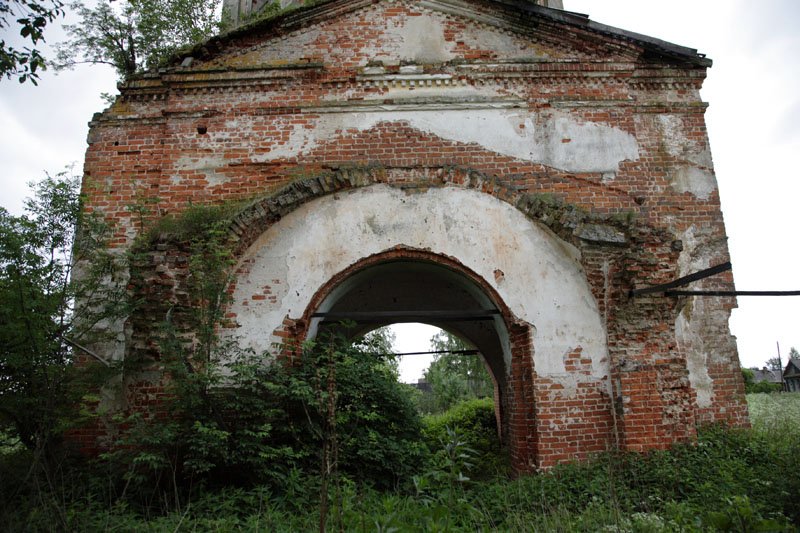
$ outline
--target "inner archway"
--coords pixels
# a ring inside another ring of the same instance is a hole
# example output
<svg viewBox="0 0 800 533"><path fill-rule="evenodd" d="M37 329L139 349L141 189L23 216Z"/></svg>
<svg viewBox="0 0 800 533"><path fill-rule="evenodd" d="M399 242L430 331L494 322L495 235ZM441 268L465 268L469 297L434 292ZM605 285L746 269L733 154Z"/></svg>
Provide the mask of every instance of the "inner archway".
<svg viewBox="0 0 800 533"><path fill-rule="evenodd" d="M430 392L431 400L421 405L420 413L432 414L449 406L452 395L466 399L492 398L494 394L494 382L483 356L469 341L453 333L428 324L418 323L396 323L376 330L367 334L369 338L388 339L391 343L391 352L396 358L398 379L402 383L412 385L424 393ZM453 375L460 381L452 385L456 388L448 392L448 397L433 397L434 382L440 391L444 391L441 379Z"/></svg>
<svg viewBox="0 0 800 533"><path fill-rule="evenodd" d="M320 302L315 308L307 311L308 321L307 337L313 337L323 329L347 327L349 336L358 336L379 327L399 323L425 323L453 334L465 340L477 350L476 356L483 359L494 384L495 411L501 440L506 441L507 390L511 371L512 345L505 319L509 315L505 306L486 284L451 261L428 253L411 251L398 257L396 250L384 261L374 257L369 265L355 270L333 286L322 288L328 294L321 294L314 300Z"/></svg>
<svg viewBox="0 0 800 533"><path fill-rule="evenodd" d="M503 382L511 356L507 329L499 307L476 282L449 266L435 263L432 259L424 260L403 258L380 263L364 268L343 280L325 296L317 307L309 315L308 336L314 336L320 327L329 327L342 321L353 321L356 325L353 334L359 334L388 324L416 322L426 323L453 333L469 341L483 354L495 378Z"/></svg>

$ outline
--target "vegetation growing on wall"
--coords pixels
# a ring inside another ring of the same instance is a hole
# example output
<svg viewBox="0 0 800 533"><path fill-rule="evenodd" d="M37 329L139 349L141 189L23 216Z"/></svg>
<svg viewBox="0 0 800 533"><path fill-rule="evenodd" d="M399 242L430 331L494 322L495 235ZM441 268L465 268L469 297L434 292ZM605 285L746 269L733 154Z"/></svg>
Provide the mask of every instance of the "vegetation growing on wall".
<svg viewBox="0 0 800 533"><path fill-rule="evenodd" d="M13 447L18 444L32 450L37 460L52 454L65 431L77 423L84 400L91 400L85 383L90 374L73 372L73 363L78 358L98 357L87 347L97 343L113 343L114 339L98 333L97 323L108 324L129 312L126 298L121 294L118 282L125 272L120 258L108 250L105 245L110 229L96 217L82 213L78 178L65 171L53 177L49 176L34 186L35 196L26 201L25 214L15 217L0 207L0 437L3 445Z"/></svg>
<svg viewBox="0 0 800 533"><path fill-rule="evenodd" d="M136 253L167 238L182 242L189 257L186 268L187 298L162 320L158 361L111 369L132 377L157 363L168 375L159 411L120 412L118 447L93 462L57 447L61 434L76 421L71 405L87 391L72 378L77 334L95 321L116 316L100 302L126 302L111 291L119 259L102 252L107 228L76 217L80 210L74 181L47 180L24 218L0 212L0 310L3 314L0 392L3 412L0 453L0 527L4 530L106 530L110 523L123 530L233 529L288 531L339 529L348 531L447 530L688 531L788 531L800 524L794 496L800 491L797 477L789 475L800 452L799 397L795 394L751 396L753 431L705 428L697 442L643 455L608 452L583 465L562 465L551 472L510 481L496 434L492 401L482 399L459 404L441 415L420 420L406 388L400 385L381 334L357 342L331 331L309 344L284 350L295 357L277 361L244 349L218 335L231 261L225 211L201 208L156 226ZM90 261L82 281L96 280L91 292L82 283L68 282L71 266L79 263L70 253ZM25 414L36 424L32 433L20 422ZM75 309L75 301L90 302L85 315Z"/></svg>

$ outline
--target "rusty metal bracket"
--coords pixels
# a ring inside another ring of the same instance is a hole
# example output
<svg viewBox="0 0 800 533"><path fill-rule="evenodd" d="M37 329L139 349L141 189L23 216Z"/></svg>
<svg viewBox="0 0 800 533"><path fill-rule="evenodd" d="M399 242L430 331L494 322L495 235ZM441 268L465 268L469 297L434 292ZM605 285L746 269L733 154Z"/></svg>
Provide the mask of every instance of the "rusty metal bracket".
<svg viewBox="0 0 800 533"><path fill-rule="evenodd" d="M786 291L739 291L709 290L670 290L686 285L691 282L706 278L725 271L729 270L733 267L730 262L726 262L677 279L671 282L660 284L655 286L631 290L628 296L633 297L647 294L660 293L664 296L669 297L694 296L724 297L737 296L800 296L800 290Z"/></svg>
<svg viewBox="0 0 800 533"><path fill-rule="evenodd" d="M800 296L800 290L790 291L712 291L698 290L694 291L690 290L678 290L676 291L665 291L664 295L669 297L690 296L715 296L719 297L730 296Z"/></svg>
<svg viewBox="0 0 800 533"><path fill-rule="evenodd" d="M631 290L629 295L632 297L648 294L657 293L666 293L668 290L686 285L692 282L712 276L716 274L730 270L732 266L730 262L726 262L677 279L670 282L649 287Z"/></svg>

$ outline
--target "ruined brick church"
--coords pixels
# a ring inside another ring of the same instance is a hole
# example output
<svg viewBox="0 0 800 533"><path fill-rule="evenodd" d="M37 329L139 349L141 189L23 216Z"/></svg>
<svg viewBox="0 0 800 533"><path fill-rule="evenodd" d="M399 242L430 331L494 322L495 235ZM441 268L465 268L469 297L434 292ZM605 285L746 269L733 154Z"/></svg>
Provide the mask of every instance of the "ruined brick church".
<svg viewBox="0 0 800 533"><path fill-rule="evenodd" d="M88 206L118 226L114 247L130 248L143 227L130 205L146 201L152 218L178 215L190 206L227 203L238 207L228 229L235 256L224 334L268 356L277 340L309 338L342 317L356 321L364 331L399 321L428 322L460 336L478 349L493 377L500 432L518 472L542 468L609 449L646 450L692 439L700 423L748 424L735 343L727 323L736 299L665 295L662 291L636 296L632 290L662 284L729 260L725 232L699 92L711 61L695 50L597 23L554 2L519 0L328 0L292 6L277 15L251 21L175 57L169 66L124 83L114 104L92 119L83 184ZM141 267L148 282L138 287L143 305L117 327L117 341L103 347L105 358L158 357L151 331L160 315L185 305L186 247L162 241L147 251ZM113 404L124 410L156 403L163 376L152 372L127 378ZM232 17L243 20L263 2L232 0L225 3ZM733 279L728 271L695 283L695 287L732 290Z"/></svg>

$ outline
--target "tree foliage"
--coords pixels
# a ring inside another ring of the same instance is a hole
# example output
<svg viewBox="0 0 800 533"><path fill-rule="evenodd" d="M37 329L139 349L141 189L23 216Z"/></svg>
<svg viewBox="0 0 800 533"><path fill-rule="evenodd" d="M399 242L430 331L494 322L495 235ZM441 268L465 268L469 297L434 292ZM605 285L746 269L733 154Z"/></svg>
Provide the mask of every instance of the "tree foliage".
<svg viewBox="0 0 800 533"><path fill-rule="evenodd" d="M397 337L390 327L385 326L371 331L356 340L356 347L367 354L373 354L382 365L398 380L400 375L399 370L399 359L394 354L394 344Z"/></svg>
<svg viewBox="0 0 800 533"><path fill-rule="evenodd" d="M218 32L220 28L219 11L219 0L100 0L93 8L80 1L69 4L82 20L79 24L65 26L69 39L57 45L57 68L67 69L83 63L106 64L114 67L121 79L125 80L142 71L159 67L178 49L195 44Z"/></svg>
<svg viewBox="0 0 800 533"><path fill-rule="evenodd" d="M334 482L339 473L378 486L393 487L419 464L421 421L407 391L398 381L386 357L364 349L364 340L351 341L332 332L304 344L293 360L275 360L273 355L242 350L233 342L219 342L208 365L191 367L186 364L185 347L176 336L164 344L162 360L169 375L167 417L155 419L136 413L124 421L131 428L118 451L110 456L132 484L142 490L175 494L201 480L207 485L266 485L280 492L288 490L296 473Z"/></svg>
<svg viewBox="0 0 800 533"><path fill-rule="evenodd" d="M19 33L22 38L29 41L33 47L16 48L0 37L0 75L9 79L16 77L21 84L28 80L36 86L39 75L38 70L46 68L46 62L40 51L35 47L44 41L44 31L46 26L64 13L62 0L1 0L0 5L0 33L16 23L20 28Z"/></svg>
<svg viewBox="0 0 800 533"><path fill-rule="evenodd" d="M781 384L767 381L766 380L758 382L755 381L755 374L754 370L747 368L742 368L741 371L745 386L745 391L747 394L756 393L767 393L776 392L781 390Z"/></svg>
<svg viewBox="0 0 800 533"><path fill-rule="evenodd" d="M782 360L778 357L768 358L765 364L768 370L777 371L783 371L782 364Z"/></svg>
<svg viewBox="0 0 800 533"><path fill-rule="evenodd" d="M475 355L455 353L438 354L425 373L425 379L431 386L433 397L433 403L427 410L438 412L444 411L460 401L475 398L491 397L494 390L492 380L480 355ZM461 339L445 331L441 331L431 338L430 342L432 350L457 352L472 349Z"/></svg>
<svg viewBox="0 0 800 533"><path fill-rule="evenodd" d="M78 404L83 389L77 386L72 365L76 355L73 347L101 340L93 336L97 322L112 320L124 311L126 299L116 292L118 286L110 282L118 273L118 260L103 247L108 234L107 227L90 216L82 216L78 192L79 178L64 173L46 179L35 185L35 196L26 202L26 214L15 217L0 207L0 430L31 449L45 450L57 440ZM80 276L73 276L76 269L80 270Z"/></svg>

